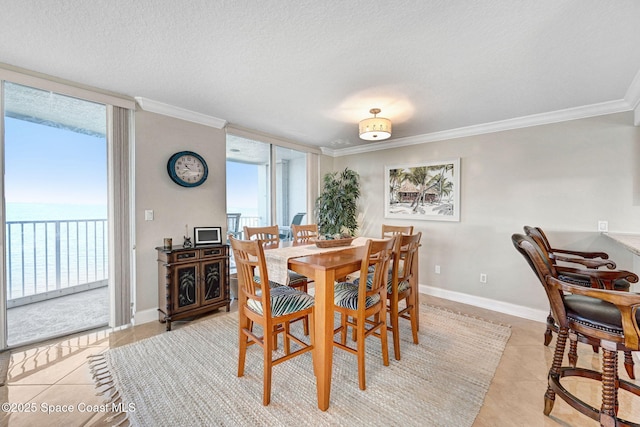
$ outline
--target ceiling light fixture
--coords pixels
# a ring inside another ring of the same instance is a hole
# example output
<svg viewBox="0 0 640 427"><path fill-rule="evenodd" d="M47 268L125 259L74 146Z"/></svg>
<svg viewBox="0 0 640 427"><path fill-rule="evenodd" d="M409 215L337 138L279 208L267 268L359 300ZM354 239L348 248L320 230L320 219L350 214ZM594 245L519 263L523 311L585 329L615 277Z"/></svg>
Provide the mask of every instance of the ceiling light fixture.
<svg viewBox="0 0 640 427"><path fill-rule="evenodd" d="M375 116L382 111L378 108L374 108L369 111L375 117L362 120L359 124L359 137L364 140L375 141L388 139L391 135L392 129L392 125L389 119Z"/></svg>

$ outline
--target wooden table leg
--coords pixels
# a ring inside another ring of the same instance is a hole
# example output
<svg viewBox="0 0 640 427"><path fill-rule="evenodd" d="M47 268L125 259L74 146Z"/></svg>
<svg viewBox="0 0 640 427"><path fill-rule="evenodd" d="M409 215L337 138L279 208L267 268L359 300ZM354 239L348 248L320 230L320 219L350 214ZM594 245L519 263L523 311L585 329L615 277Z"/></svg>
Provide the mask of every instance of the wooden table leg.
<svg viewBox="0 0 640 427"><path fill-rule="evenodd" d="M315 339L314 358L317 386L318 407L324 412L329 408L331 384L332 368L333 340L334 314L333 305L333 285L335 277L335 271L319 271L315 278Z"/></svg>

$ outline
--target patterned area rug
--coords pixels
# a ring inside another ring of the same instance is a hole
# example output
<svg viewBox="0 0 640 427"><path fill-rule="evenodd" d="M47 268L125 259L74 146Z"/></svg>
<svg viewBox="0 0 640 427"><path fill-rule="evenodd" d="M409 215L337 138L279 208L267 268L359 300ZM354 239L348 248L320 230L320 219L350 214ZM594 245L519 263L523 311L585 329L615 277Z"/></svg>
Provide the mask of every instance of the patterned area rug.
<svg viewBox="0 0 640 427"><path fill-rule="evenodd" d="M383 367L379 339L367 338L366 370L367 390L358 389L357 364L355 355L334 348L331 405L325 413L317 409L316 391L311 356L308 352L273 368L271 404L265 408L262 404L262 352L258 346L249 347L244 378L237 378L237 312L218 316L132 344L110 350L94 359L93 364L99 388L123 409L136 409L126 412L127 422L135 426L289 426L342 425L471 426L481 406L511 332L509 327L422 304L421 309L420 345L411 343L409 322L402 323L402 360L396 361L390 346L390 366ZM120 414L111 421L122 422L125 415Z"/></svg>

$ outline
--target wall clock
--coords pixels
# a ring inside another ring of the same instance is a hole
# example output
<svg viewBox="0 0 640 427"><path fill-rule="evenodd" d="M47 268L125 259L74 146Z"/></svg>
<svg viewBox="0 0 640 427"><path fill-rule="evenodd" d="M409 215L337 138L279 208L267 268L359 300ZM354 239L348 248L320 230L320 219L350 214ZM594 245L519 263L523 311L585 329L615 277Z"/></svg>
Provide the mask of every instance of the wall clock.
<svg viewBox="0 0 640 427"><path fill-rule="evenodd" d="M174 154L169 158L167 165L167 171L171 179L177 184L184 187L195 187L204 183L208 175L208 168L206 162L201 156L194 152L188 151L182 151Z"/></svg>

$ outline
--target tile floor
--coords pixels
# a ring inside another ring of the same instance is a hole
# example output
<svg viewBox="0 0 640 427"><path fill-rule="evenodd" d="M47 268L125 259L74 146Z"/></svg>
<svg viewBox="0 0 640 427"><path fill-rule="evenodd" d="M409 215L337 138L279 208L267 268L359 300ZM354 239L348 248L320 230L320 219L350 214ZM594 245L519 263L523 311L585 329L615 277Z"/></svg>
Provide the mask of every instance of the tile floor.
<svg viewBox="0 0 640 427"><path fill-rule="evenodd" d="M91 406L103 403L102 397L96 395L86 356L165 332L164 325L153 322L116 332L99 331L66 338L13 352L7 384L0 388L3 403L10 403L13 409L22 409L22 412L0 414L0 426L79 426L106 425L107 414L91 411ZM475 422L475 427L519 426L597 426L598 423L580 414L558 398L550 417L544 416L542 412L547 373L552 359L554 340L551 347L544 347L542 341L545 324L539 323L422 294L422 301L489 320L512 325L512 334L482 408ZM567 387L577 391L582 398L594 406L599 406L600 388L596 381L581 380L567 383ZM620 415L633 421L640 421L640 398L621 391L620 400ZM580 344L579 349L579 366L599 368L599 356L593 353L590 347ZM174 329L183 327L189 322L174 322ZM64 408L72 408L74 412L64 412ZM627 378L621 367L621 378ZM53 413L45 413L48 407ZM226 312L222 310L212 316ZM636 370L640 377L640 366ZM33 408L35 412L24 412Z"/></svg>

